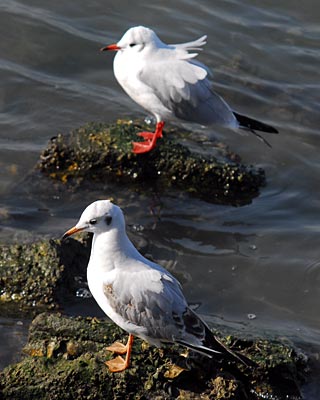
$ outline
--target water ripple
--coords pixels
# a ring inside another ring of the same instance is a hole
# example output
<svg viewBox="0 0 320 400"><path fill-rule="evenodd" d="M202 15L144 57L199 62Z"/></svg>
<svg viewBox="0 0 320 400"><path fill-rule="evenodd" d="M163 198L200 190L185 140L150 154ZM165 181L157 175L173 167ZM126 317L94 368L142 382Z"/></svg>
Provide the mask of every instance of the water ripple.
<svg viewBox="0 0 320 400"><path fill-rule="evenodd" d="M64 77L57 75L49 74L43 71L36 70L8 60L0 59L0 70L9 72L39 83L53 87L57 90L69 91L75 93L83 95L84 94L107 101L110 100L110 96L116 97L118 90L113 90L109 87L103 87L91 83L83 82L79 80Z"/></svg>
<svg viewBox="0 0 320 400"><path fill-rule="evenodd" d="M28 18L30 20L34 20L38 23L44 24L72 35L81 38L97 43L103 43L104 34L100 33L95 33L91 31L85 29L83 25L83 21L81 21L81 24L78 28L75 23L76 19L69 19L61 15L56 14L46 9L26 5L14 0L2 0L0 4L0 12L6 12L11 14L18 15L24 18Z"/></svg>

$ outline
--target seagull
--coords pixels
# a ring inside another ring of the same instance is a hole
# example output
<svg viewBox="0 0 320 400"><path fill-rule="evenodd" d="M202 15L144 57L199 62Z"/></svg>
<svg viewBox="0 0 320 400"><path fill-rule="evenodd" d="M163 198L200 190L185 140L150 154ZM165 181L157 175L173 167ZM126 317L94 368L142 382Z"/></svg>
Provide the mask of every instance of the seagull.
<svg viewBox="0 0 320 400"><path fill-rule="evenodd" d="M106 349L117 354L125 355L125 359L119 355L115 358L105 363L111 372L121 372L129 367L133 341L133 337L137 336L152 345L159 347L166 344L175 343L186 347L211 358L222 357L251 366L253 362L243 355L230 350L217 339L205 323L188 305L178 280L163 267L143 257L134 246L127 236L124 216L122 210L109 200L98 200L89 205L83 212L77 224L63 235L63 239L82 231L93 233L91 253L87 269L87 277L89 289L100 307L111 320L125 331L130 334L126 345L116 342Z"/></svg>
<svg viewBox="0 0 320 400"><path fill-rule="evenodd" d="M152 29L142 26L129 28L118 43L103 47L99 51L116 51L113 67L115 77L124 90L132 99L155 117L156 121L155 132L140 132L139 134L145 141L133 142L133 153L145 153L155 148L157 139L162 137L162 132L166 120L181 120L205 125L220 124L234 129L238 128L250 131L270 146L268 142L255 131L278 133L276 129L269 125L233 111L227 103L213 90L212 83L209 78L211 76L209 68L194 58L199 54L190 51L201 50L206 43L207 35L191 42L176 44L164 44Z"/></svg>

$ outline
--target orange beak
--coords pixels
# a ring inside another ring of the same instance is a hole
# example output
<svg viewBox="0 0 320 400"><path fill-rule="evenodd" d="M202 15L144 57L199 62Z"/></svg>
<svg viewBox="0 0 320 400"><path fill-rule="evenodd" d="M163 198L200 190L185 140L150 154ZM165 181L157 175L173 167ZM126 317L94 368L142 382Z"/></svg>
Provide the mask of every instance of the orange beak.
<svg viewBox="0 0 320 400"><path fill-rule="evenodd" d="M63 236L62 235L62 240L63 240L72 235L78 232L80 232L84 230L84 228L80 228L72 227L72 228L65 232Z"/></svg>
<svg viewBox="0 0 320 400"><path fill-rule="evenodd" d="M121 47L120 47L116 44L112 44L101 48L100 51L100 52L107 51L117 51L121 49Z"/></svg>

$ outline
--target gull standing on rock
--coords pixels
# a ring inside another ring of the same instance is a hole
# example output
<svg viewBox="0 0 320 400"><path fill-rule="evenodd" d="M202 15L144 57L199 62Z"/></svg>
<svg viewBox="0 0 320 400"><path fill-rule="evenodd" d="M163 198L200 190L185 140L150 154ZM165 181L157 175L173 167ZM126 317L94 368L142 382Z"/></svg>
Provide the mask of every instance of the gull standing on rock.
<svg viewBox="0 0 320 400"><path fill-rule="evenodd" d="M117 51L114 61L114 74L119 83L128 95L137 103L156 117L156 127L155 132L142 132L138 134L145 141L133 143L133 153L144 153L154 149L157 139L162 137L162 131L166 120L182 120L203 125L219 124L233 128L245 129L255 134L267 143L256 131L271 133L279 133L276 129L271 126L235 112L228 105L212 88L212 83L208 78L209 70L205 65L194 59L198 54L190 51L201 50L206 41L207 35L192 42L168 45L162 42L153 30L142 26L138 26L129 29L123 36L118 43L103 47L100 51Z"/></svg>
<svg viewBox="0 0 320 400"><path fill-rule="evenodd" d="M120 372L129 367L133 336L137 336L151 344L160 347L164 344L177 343L209 357L225 358L251 366L253 363L243 355L233 352L220 342L196 313L190 309L182 292L180 283L163 267L143 257L136 249L127 236L124 216L121 209L108 200L100 200L91 204L85 209L76 225L65 233L63 239L77 232L84 231L93 233L92 248L87 270L87 276L89 288L94 298L102 309L116 324L129 333L127 345L117 342L107 348L117 354L126 354L125 358L118 356L114 359L106 362L111 372Z"/></svg>

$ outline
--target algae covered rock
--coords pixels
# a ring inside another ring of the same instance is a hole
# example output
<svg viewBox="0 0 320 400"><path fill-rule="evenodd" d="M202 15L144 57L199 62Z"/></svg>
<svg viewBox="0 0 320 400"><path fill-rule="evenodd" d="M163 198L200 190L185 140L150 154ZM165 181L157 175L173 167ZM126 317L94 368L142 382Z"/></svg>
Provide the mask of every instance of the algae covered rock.
<svg viewBox="0 0 320 400"><path fill-rule="evenodd" d="M139 339L135 339L131 368L121 373L111 374L104 363L113 355L105 350L105 346L116 340L126 341L126 336L118 327L107 321L100 321L94 318L73 318L55 314L42 313L36 317L30 327L29 341L24 350L26 355L21 362L8 367L0 373L0 398L21 400L36 399L170 399L256 399L261 398L284 399L301 399L299 390L300 376L304 371L304 361L290 345L277 342L240 340L229 336L219 337L235 349L243 352L258 364L256 368L250 369L226 363L208 364L208 359L192 357L185 358L179 353L183 350L175 346L159 349L147 345Z"/></svg>
<svg viewBox="0 0 320 400"><path fill-rule="evenodd" d="M91 123L73 131L68 135L59 135L51 139L47 147L43 152L37 165L38 169L52 179L74 185L79 185L86 180L106 182L106 180L135 185L140 188L144 186L148 189L155 187L159 189L175 188L189 192L207 201L218 203L238 205L249 203L259 192L260 187L265 184L265 178L263 170L236 163L228 152L221 148L218 156L206 156L190 151L186 146L179 143L192 133L171 128L166 131L164 139L158 141L157 147L151 152L137 155L132 153L132 141L138 141L137 133L142 130L147 130L148 126L133 121L120 121L110 125L99 123Z"/></svg>
<svg viewBox="0 0 320 400"><path fill-rule="evenodd" d="M1 290L0 297L0 301L5 302L18 302L27 306L49 306L53 304L53 294L56 284L60 277L63 270L63 266L59 262L57 255L57 250L53 242L42 241L37 243L27 244L1 245L0 258L0 286Z"/></svg>
<svg viewBox="0 0 320 400"><path fill-rule="evenodd" d="M59 300L63 295L66 290L72 290L74 275L85 274L90 252L90 242L87 236L82 242L74 240L68 240L68 243L52 240L42 240L31 243L22 244L0 245L0 303L15 303L21 308L29 309L32 308L36 309L40 308L53 309L58 307Z"/></svg>

